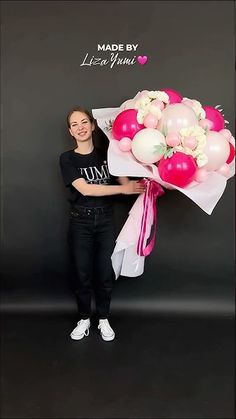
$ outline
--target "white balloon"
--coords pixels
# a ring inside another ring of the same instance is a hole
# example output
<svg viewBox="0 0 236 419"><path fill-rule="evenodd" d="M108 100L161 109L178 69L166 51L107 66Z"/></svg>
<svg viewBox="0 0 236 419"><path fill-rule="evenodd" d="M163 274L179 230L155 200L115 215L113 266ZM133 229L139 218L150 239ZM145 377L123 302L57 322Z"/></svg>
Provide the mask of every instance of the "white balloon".
<svg viewBox="0 0 236 419"><path fill-rule="evenodd" d="M174 132L178 133L181 128L186 128L192 126L198 125L198 120L196 115L194 111L188 106L181 103L177 103L175 104L171 104L166 107L162 112L162 117L159 122L158 129L160 130L166 135L169 133Z"/></svg>
<svg viewBox="0 0 236 419"><path fill-rule="evenodd" d="M203 153L207 155L208 159L208 163L203 167L208 171L214 171L219 169L226 161L229 155L230 149L229 143L227 139L221 134L219 132L213 131L209 131L209 132L206 137L206 145L204 148Z"/></svg>
<svg viewBox="0 0 236 419"><path fill-rule="evenodd" d="M152 128L144 128L137 133L134 137L132 141L132 152L136 158L140 162L149 164L154 163L160 160L163 155L164 154L154 150L156 145L157 146L161 145L165 146L166 144L164 135L156 129Z"/></svg>

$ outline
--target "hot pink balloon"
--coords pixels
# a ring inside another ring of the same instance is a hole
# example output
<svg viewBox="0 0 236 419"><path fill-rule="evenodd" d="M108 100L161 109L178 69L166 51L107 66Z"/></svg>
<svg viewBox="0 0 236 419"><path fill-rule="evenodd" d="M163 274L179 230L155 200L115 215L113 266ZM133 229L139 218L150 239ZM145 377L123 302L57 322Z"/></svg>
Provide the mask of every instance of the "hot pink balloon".
<svg viewBox="0 0 236 419"><path fill-rule="evenodd" d="M184 128L196 125L198 125L198 120L196 115L194 111L189 107L181 103L172 104L167 106L162 112L162 116L159 122L158 126L161 131L166 135L171 132L175 132L175 133L179 132L181 128Z"/></svg>
<svg viewBox="0 0 236 419"><path fill-rule="evenodd" d="M227 164L229 164L234 160L235 156L235 148L232 143L229 143L230 151L228 157L226 161Z"/></svg>
<svg viewBox="0 0 236 419"><path fill-rule="evenodd" d="M132 141L131 139L127 137L123 137L118 143L119 149L122 151L127 152L131 150L132 145Z"/></svg>
<svg viewBox="0 0 236 419"><path fill-rule="evenodd" d="M191 183L194 178L195 173L197 169L196 163L193 157L180 152L176 152L169 158L161 158L158 165L158 170L161 178L166 182L170 183L174 185L182 188L186 186Z"/></svg>
<svg viewBox="0 0 236 419"><path fill-rule="evenodd" d="M195 181L199 183L205 182L207 180L208 174L207 170L203 167L202 168L198 168L195 173L194 178Z"/></svg>
<svg viewBox="0 0 236 419"><path fill-rule="evenodd" d="M220 131L220 130L225 128L225 123L224 118L220 111L217 109L213 107L209 106L203 106L203 110L204 109L206 114L205 118L213 122L213 126L211 129L211 130L216 131Z"/></svg>
<svg viewBox="0 0 236 419"><path fill-rule="evenodd" d="M137 132L144 128L144 124L139 124L137 120L137 113L138 111L134 109L127 109L118 114L113 123L112 130L112 134L113 138L117 140L121 140L124 137L129 137L131 140Z"/></svg>
<svg viewBox="0 0 236 419"><path fill-rule="evenodd" d="M183 98L181 94L179 92L169 88L164 89L160 90L163 91L168 94L169 98L169 102L170 104L179 103L181 102Z"/></svg>
<svg viewBox="0 0 236 419"><path fill-rule="evenodd" d="M158 121L157 117L150 113L148 113L144 118L143 123L146 128L156 128Z"/></svg>
<svg viewBox="0 0 236 419"><path fill-rule="evenodd" d="M213 171L217 170L227 161L230 151L230 144L226 138L218 132L214 131L209 131L209 132L206 136L206 144L203 150L203 152L208 158L208 162L204 167L205 169L209 171Z"/></svg>

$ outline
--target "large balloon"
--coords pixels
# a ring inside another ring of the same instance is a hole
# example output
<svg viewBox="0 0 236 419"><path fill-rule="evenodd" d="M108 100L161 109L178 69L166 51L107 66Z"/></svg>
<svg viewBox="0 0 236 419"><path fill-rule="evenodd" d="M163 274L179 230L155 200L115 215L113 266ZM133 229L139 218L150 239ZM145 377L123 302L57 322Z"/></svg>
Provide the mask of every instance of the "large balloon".
<svg viewBox="0 0 236 419"><path fill-rule="evenodd" d="M161 153L158 147L156 151L156 147L161 145L166 146L165 138L162 133L157 130L153 128L145 128L138 132L134 137L132 143L132 152L136 158L140 162L149 164L157 162L163 156L163 152Z"/></svg>
<svg viewBox="0 0 236 419"><path fill-rule="evenodd" d="M171 132L179 132L181 128L184 128L196 125L198 125L198 120L196 115L194 111L188 106L181 103L178 103L167 106L162 112L162 117L159 122L158 129L160 130L166 135Z"/></svg>
<svg viewBox="0 0 236 419"><path fill-rule="evenodd" d="M167 88L165 89L161 89L161 91L163 91L168 94L169 98L169 102L170 104L179 103L181 102L183 98L181 94L178 92L172 89Z"/></svg>
<svg viewBox="0 0 236 419"><path fill-rule="evenodd" d="M223 129L224 129L225 125L224 117L223 116L219 110L213 107L209 106L203 106L203 110L204 109L206 114L205 118L211 121L212 123L211 131L219 131Z"/></svg>
<svg viewBox="0 0 236 419"><path fill-rule="evenodd" d="M166 182L170 183L174 185L182 188L186 186L191 183L194 178L195 173L197 169L196 163L193 157L185 154L181 152L176 152L169 158L163 158L159 161L158 168L159 174L162 179Z"/></svg>
<svg viewBox="0 0 236 419"><path fill-rule="evenodd" d="M208 171L214 171L219 169L227 160L229 156L230 152L230 148L228 140L221 134L218 132L213 131L209 131L207 135L206 136L206 144L203 150L203 153L207 155L208 159L208 163L203 167Z"/></svg>
<svg viewBox="0 0 236 419"><path fill-rule="evenodd" d="M117 140L119 140L124 137L129 137L131 140L137 132L143 128L144 128L144 124L139 124L137 120L137 113L138 111L134 109L127 109L118 114L113 123L112 130L112 136Z"/></svg>

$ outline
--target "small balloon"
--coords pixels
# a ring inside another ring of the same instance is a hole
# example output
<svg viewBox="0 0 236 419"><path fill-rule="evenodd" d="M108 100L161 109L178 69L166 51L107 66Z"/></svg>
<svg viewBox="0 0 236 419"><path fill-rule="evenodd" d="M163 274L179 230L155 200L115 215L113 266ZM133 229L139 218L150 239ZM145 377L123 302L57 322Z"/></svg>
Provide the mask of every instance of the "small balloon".
<svg viewBox="0 0 236 419"><path fill-rule="evenodd" d="M226 177L228 177L230 169L228 164L226 163L224 164L219 168L217 172L221 174Z"/></svg>
<svg viewBox="0 0 236 419"><path fill-rule="evenodd" d="M181 140L181 138L179 134L177 133L172 132L168 134L167 133L166 139L166 143L171 147L175 147L179 145Z"/></svg>
<svg viewBox="0 0 236 419"><path fill-rule="evenodd" d="M199 126L206 130L206 129L211 130L213 126L213 122L205 118L201 119L199 122Z"/></svg>
<svg viewBox="0 0 236 419"><path fill-rule="evenodd" d="M202 167L203 168L198 168L195 173L194 178L195 181L199 183L205 182L207 180L208 174L207 170Z"/></svg>
<svg viewBox="0 0 236 419"><path fill-rule="evenodd" d="M127 137L123 137L118 143L119 149L122 151L127 152L131 150L132 145L132 141L131 139Z"/></svg>
<svg viewBox="0 0 236 419"><path fill-rule="evenodd" d="M143 123L146 128L156 128L158 121L158 120L153 114L149 113L144 117Z"/></svg>
<svg viewBox="0 0 236 419"><path fill-rule="evenodd" d="M183 141L185 147L190 148L188 149L194 150L194 147L195 149L197 145L197 141L195 137L189 136L190 137L185 137Z"/></svg>

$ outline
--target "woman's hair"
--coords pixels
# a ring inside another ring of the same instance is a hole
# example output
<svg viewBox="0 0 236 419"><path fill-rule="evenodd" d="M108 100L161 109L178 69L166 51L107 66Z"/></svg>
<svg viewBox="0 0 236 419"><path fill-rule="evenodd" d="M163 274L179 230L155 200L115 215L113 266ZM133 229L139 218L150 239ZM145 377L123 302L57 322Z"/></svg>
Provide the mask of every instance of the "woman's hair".
<svg viewBox="0 0 236 419"><path fill-rule="evenodd" d="M92 115L92 113L88 110L80 106L76 107L70 110L70 111L67 115L67 125L69 129L70 127L70 121L71 115L75 112L81 112L85 114L86 114L89 119L91 123L95 123L96 122Z"/></svg>

